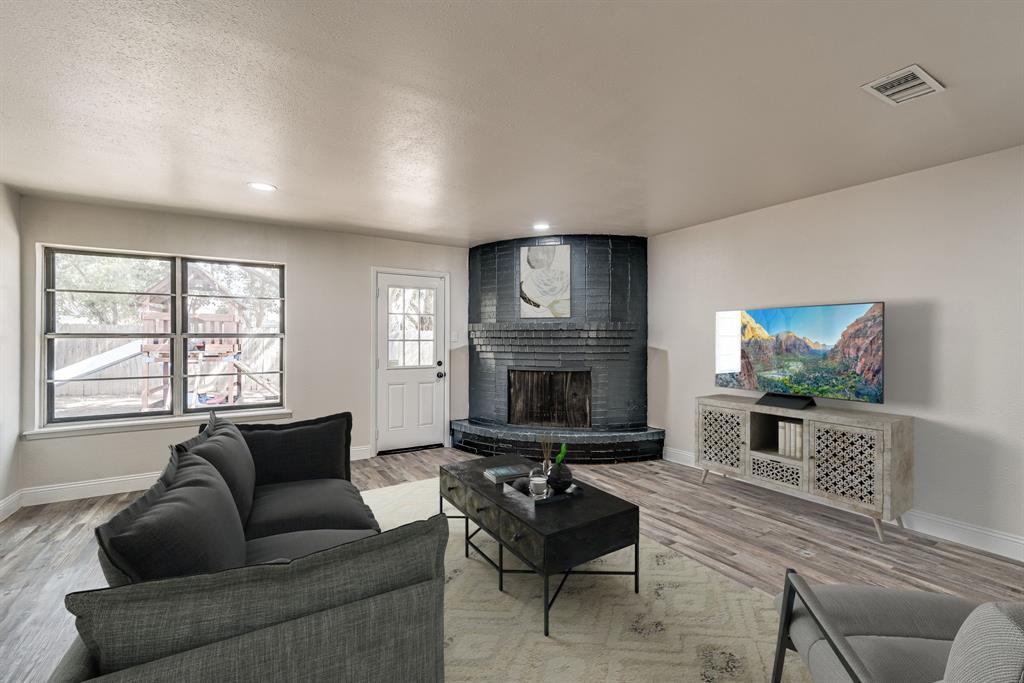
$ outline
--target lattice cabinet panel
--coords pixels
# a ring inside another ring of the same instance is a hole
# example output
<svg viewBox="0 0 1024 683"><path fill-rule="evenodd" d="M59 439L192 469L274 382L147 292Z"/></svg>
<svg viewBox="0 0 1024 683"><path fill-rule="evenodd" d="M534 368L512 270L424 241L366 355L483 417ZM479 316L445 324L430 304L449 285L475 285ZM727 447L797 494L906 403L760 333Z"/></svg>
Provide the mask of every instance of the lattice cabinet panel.
<svg viewBox="0 0 1024 683"><path fill-rule="evenodd" d="M713 407L702 407L698 414L699 461L703 464L714 469L726 469L743 473L746 457L746 413L733 409Z"/></svg>
<svg viewBox="0 0 1024 683"><path fill-rule="evenodd" d="M883 495L883 433L877 430L811 421L811 430L809 488L810 492L874 511L881 511Z"/></svg>
<svg viewBox="0 0 1024 683"><path fill-rule="evenodd" d="M803 488L803 477L802 468L799 463L784 462L751 454L750 461L750 477L775 484L798 489Z"/></svg>

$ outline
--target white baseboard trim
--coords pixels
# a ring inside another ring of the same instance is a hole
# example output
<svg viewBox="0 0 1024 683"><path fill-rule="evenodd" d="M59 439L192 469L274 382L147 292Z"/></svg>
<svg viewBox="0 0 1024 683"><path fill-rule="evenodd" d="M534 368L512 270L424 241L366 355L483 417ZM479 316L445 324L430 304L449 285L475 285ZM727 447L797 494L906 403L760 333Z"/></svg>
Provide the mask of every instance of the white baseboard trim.
<svg viewBox="0 0 1024 683"><path fill-rule="evenodd" d="M911 510L902 516L906 528L919 533L939 539L949 541L1009 558L1015 560L1024 562L1024 537L976 525L918 510Z"/></svg>
<svg viewBox="0 0 1024 683"><path fill-rule="evenodd" d="M350 460L354 461L359 460L368 459L373 456L370 445L354 447L350 447Z"/></svg>
<svg viewBox="0 0 1024 683"><path fill-rule="evenodd" d="M696 467L695 453L675 448L663 447L663 459L667 461L692 467Z"/></svg>
<svg viewBox="0 0 1024 683"><path fill-rule="evenodd" d="M155 482L162 472L153 472L41 486L25 488L20 491L19 507L24 507L128 492L145 490Z"/></svg>
<svg viewBox="0 0 1024 683"><path fill-rule="evenodd" d="M0 522L10 516L20 508L20 501L21 491L19 490L9 495L2 500L0 500Z"/></svg>

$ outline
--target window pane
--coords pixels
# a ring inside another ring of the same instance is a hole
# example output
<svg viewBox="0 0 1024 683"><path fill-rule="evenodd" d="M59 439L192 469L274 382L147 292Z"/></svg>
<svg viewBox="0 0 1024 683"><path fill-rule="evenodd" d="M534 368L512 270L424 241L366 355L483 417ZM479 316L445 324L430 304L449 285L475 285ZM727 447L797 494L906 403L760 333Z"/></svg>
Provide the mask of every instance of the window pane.
<svg viewBox="0 0 1024 683"><path fill-rule="evenodd" d="M404 342L404 353L403 366L414 366L419 364L419 342L408 342Z"/></svg>
<svg viewBox="0 0 1024 683"><path fill-rule="evenodd" d="M400 340L403 336L403 315L389 314L388 319L388 340Z"/></svg>
<svg viewBox="0 0 1024 683"><path fill-rule="evenodd" d="M190 294L208 294L229 297L281 297L281 269L273 266L258 266L219 262L195 261L185 261L188 285L187 290Z"/></svg>
<svg viewBox="0 0 1024 683"><path fill-rule="evenodd" d="M403 289L398 287L389 287L388 292L389 312L394 313L402 313L404 309L404 300Z"/></svg>
<svg viewBox="0 0 1024 683"><path fill-rule="evenodd" d="M53 416L55 420L86 417L100 418L109 416L137 414L171 410L171 379L155 377L147 380L108 379L92 381L53 382Z"/></svg>
<svg viewBox="0 0 1024 683"><path fill-rule="evenodd" d="M427 342L420 342L420 365L434 365L434 351L435 345L433 341Z"/></svg>
<svg viewBox="0 0 1024 683"><path fill-rule="evenodd" d="M140 292L171 293L172 260L163 258L145 258L130 256L53 252L53 281L56 289L92 290L110 292Z"/></svg>
<svg viewBox="0 0 1024 683"><path fill-rule="evenodd" d="M428 315L421 315L419 318L420 339L434 339L434 316Z"/></svg>
<svg viewBox="0 0 1024 683"><path fill-rule="evenodd" d="M228 338L214 339L190 338L186 341L188 349L188 362L186 373L197 375L248 372L275 372L281 370L281 351L282 341L278 338Z"/></svg>
<svg viewBox="0 0 1024 683"><path fill-rule="evenodd" d="M402 353L402 342L388 342L388 364L390 367L401 366L403 358Z"/></svg>
<svg viewBox="0 0 1024 683"><path fill-rule="evenodd" d="M420 313L420 290L410 288L405 290L405 313Z"/></svg>
<svg viewBox="0 0 1024 683"><path fill-rule="evenodd" d="M435 293L433 289L423 289L421 291L422 313L432 314L435 313L434 306L434 295Z"/></svg>
<svg viewBox="0 0 1024 683"><path fill-rule="evenodd" d="M171 338L141 339L107 338L59 338L49 340L48 354L54 369L51 379L61 382L73 380L152 376L159 375L168 377L171 373L170 356Z"/></svg>
<svg viewBox="0 0 1024 683"><path fill-rule="evenodd" d="M51 294L54 304L54 332L96 332L105 333L170 332L170 297L165 295L102 294L71 292L56 292Z"/></svg>
<svg viewBox="0 0 1024 683"><path fill-rule="evenodd" d="M188 409L202 409L210 407L267 404L279 404L281 400L281 375L277 373L252 373L242 375L240 381L237 376L194 376L187 378L188 390L187 403Z"/></svg>
<svg viewBox="0 0 1024 683"><path fill-rule="evenodd" d="M246 299L234 299L215 297L186 297L188 316L188 333L207 333L212 336L218 333L281 333L281 302L276 300Z"/></svg>

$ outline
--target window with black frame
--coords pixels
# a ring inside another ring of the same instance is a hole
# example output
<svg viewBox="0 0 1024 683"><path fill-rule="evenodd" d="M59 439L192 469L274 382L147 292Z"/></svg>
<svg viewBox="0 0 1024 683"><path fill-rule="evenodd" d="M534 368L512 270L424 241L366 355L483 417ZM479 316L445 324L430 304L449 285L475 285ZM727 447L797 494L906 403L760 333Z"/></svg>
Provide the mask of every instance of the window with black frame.
<svg viewBox="0 0 1024 683"><path fill-rule="evenodd" d="M44 252L44 303L45 412L47 424L142 417L168 416L210 410L271 407L283 404L284 266L160 256L48 248Z"/></svg>

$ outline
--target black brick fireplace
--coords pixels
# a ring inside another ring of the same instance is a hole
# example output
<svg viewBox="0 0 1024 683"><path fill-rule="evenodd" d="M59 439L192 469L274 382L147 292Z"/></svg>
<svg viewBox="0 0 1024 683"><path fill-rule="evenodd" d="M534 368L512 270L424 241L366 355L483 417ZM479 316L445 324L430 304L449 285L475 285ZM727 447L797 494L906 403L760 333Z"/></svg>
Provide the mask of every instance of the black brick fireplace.
<svg viewBox="0 0 1024 683"><path fill-rule="evenodd" d="M617 461L661 458L665 432L647 427L647 259L645 238L612 236L547 236L479 245L469 251L469 419L451 421L453 446L483 455L514 453L540 458L539 441L544 437L569 444L569 461ZM567 276L544 269L531 290L528 270L552 266L552 252L528 248L564 246L555 265L568 270ZM548 308L558 317L536 317L549 301L544 294L558 290Z"/></svg>

